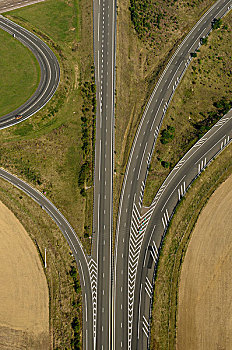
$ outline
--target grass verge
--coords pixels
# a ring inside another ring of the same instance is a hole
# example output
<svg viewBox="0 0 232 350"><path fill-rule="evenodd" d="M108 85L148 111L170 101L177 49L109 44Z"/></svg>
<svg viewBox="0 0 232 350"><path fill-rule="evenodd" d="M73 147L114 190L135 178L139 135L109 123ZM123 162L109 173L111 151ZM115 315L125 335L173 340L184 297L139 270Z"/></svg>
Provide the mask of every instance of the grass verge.
<svg viewBox="0 0 232 350"><path fill-rule="evenodd" d="M7 14L9 18L22 25L37 35L49 45L56 55L59 61L61 70L61 78L59 87L54 96L45 107L31 118L16 126L1 131L0 140L0 160L1 166L35 186L42 192L56 205L69 221L76 231L88 253L91 246L90 234L92 230L93 182L92 178L94 153L93 141L95 122L94 78L93 61L92 22L92 0L49 0L37 4L13 11Z"/></svg>
<svg viewBox="0 0 232 350"><path fill-rule="evenodd" d="M216 29L212 32L191 63L175 94L166 114L153 156L146 185L144 199L144 205L149 206L158 189L169 173L178 161L205 132L232 107L232 102L231 95L232 91L231 84L232 69L231 52L232 48L231 37L232 26L231 25L232 14L230 12L222 21L220 28Z"/></svg>
<svg viewBox="0 0 232 350"><path fill-rule="evenodd" d="M123 177L133 139L145 106L153 89L169 59L177 47L196 22L203 14L214 2L214 0L198 1L187 1L183 0L173 1L158 0L160 1L125 0L116 2L118 6L117 11L117 54L116 71L117 75L116 84L115 139L115 150L114 201L115 204L114 215L116 221L118 204ZM130 10L133 5L135 10L140 12L139 16L147 16L148 12L150 17L153 16L154 22L147 31L141 34L136 30L134 20L131 21L132 12ZM160 20L159 27L156 25L157 17L161 12L164 16Z"/></svg>
<svg viewBox="0 0 232 350"><path fill-rule="evenodd" d="M230 145L220 155L201 175L194 183L178 206L175 215L171 221L166 235L164 239L157 267L153 300L152 322L151 331L151 349L156 350L160 350L175 349L176 335L176 329L178 294L178 288L182 263L187 249L191 234L202 209L206 204L212 194L222 182L224 182L232 173L232 145Z"/></svg>
<svg viewBox="0 0 232 350"><path fill-rule="evenodd" d="M40 77L40 70L39 65L33 54L16 39L15 39L8 33L0 29L0 58L1 56L0 65L0 84L1 88L0 101L0 117L14 110L28 100L35 91L39 83Z"/></svg>
<svg viewBox="0 0 232 350"><path fill-rule="evenodd" d="M73 346L74 342L81 348L82 341L81 328L82 313L81 300L81 291L79 283L79 276L74 277L76 264L69 247L61 232L56 225L50 218L38 205L22 192L8 183L0 179L0 200L12 211L22 224L31 238L36 247L43 266L44 264L44 250L47 249L47 267L45 270L49 291L50 337L51 349L79 349ZM77 318L79 322L78 328L74 330L73 323Z"/></svg>

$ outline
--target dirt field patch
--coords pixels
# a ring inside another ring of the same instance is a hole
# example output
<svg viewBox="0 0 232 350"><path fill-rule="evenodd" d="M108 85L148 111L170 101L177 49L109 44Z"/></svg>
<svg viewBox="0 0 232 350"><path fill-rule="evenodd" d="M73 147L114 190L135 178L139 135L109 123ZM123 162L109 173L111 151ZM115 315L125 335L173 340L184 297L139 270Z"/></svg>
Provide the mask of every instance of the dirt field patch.
<svg viewBox="0 0 232 350"><path fill-rule="evenodd" d="M194 349L232 349L232 305L231 301L232 287L231 275L232 255L232 239L231 235L232 215L232 175L228 180L222 184L212 196L205 208L203 210L198 220L192 235L182 268L179 293L178 319L177 326L177 350Z"/></svg>
<svg viewBox="0 0 232 350"><path fill-rule="evenodd" d="M11 211L4 205L0 201L0 254L1 258L0 271L0 349L49 349L49 296L47 283L37 251L35 247L24 228Z"/></svg>

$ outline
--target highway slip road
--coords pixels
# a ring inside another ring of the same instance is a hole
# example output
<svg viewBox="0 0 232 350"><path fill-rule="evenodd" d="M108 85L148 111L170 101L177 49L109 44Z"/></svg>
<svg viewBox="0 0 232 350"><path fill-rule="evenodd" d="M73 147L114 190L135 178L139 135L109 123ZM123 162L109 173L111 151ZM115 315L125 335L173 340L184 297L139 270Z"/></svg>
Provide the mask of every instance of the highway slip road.
<svg viewBox="0 0 232 350"><path fill-rule="evenodd" d="M168 106L176 88L189 64L191 60L191 53L195 52L200 46L200 39L207 35L211 30L211 23L213 19L221 17L229 11L231 6L231 0L219 0L207 11L197 23L179 46L166 67L154 90L146 107L135 137L130 154L126 170L121 194L116 235L115 258L115 270L113 284L113 300L115 313L113 319L114 338L113 349L126 349L130 350L141 349L145 347L138 347L137 341L140 334L138 328L138 316L135 312L135 306L138 302L138 296L140 292L140 287L135 283L141 276L141 257L144 253L141 249L143 242L143 230L146 226L146 222L141 222L143 193L149 165L157 137L159 131ZM144 323L149 336L149 320L145 318ZM158 193L162 193L162 186ZM139 228L136 224L136 219L139 224ZM140 321L144 316L140 315Z"/></svg>
<svg viewBox="0 0 232 350"><path fill-rule="evenodd" d="M154 271L162 241L167 229L168 225L177 205L193 182L220 152L231 143L232 137L232 109L227 114L216 123L185 155L176 165L164 182L161 187L149 208L144 209L144 214L137 220L134 215L132 219L139 233L143 240L138 264L137 279L135 285L135 289L139 292L135 294L133 331L137 334L132 338L132 349L146 349L148 345L148 341L151 311L151 302L154 280Z"/></svg>
<svg viewBox="0 0 232 350"><path fill-rule="evenodd" d="M44 1L46 0L1 0L0 5L0 13L4 13L15 9L23 7L40 2Z"/></svg>
<svg viewBox="0 0 232 350"><path fill-rule="evenodd" d="M0 28L12 35L15 34L15 40L17 40L30 49L39 63L41 71L41 78L37 89L30 99L21 106L8 114L1 117L0 120L0 130L18 123L30 117L42 108L53 96L58 86L60 78L60 71L58 61L56 57L49 47L41 40L36 36L20 26L0 15ZM23 116L20 120L16 120L14 116L18 114Z"/></svg>
<svg viewBox="0 0 232 350"><path fill-rule="evenodd" d="M97 275L93 276L92 280L96 286L93 290L94 312L94 334L96 345L96 349L112 349L111 337L112 331L111 325L112 299L111 293L112 277L112 212L113 188L113 152L114 130L114 91L115 69L115 42L116 28L115 23L116 11L115 13L116 4L114 0L94 0L94 53L97 106L96 125L95 168L94 177L94 209L93 228L92 251L92 261L94 261L97 267Z"/></svg>
<svg viewBox="0 0 232 350"><path fill-rule="evenodd" d="M77 263L79 273L81 280L82 293L83 311L83 344L85 349L93 349L93 335L92 331L93 327L92 306L92 297L90 279L89 261L86 257L81 244L78 237L74 230L69 223L61 213L44 195L34 188L15 176L0 168L0 177L5 180L9 182L24 192L36 202L41 206L41 210L45 210L48 214L54 221L60 229L68 243L71 249Z"/></svg>
<svg viewBox="0 0 232 350"><path fill-rule="evenodd" d="M0 168L0 177L14 185L24 192L40 205L41 209L46 211L59 227L67 241L72 251L76 261L81 280L83 311L83 347L86 349L93 349L93 311L92 292L90 278L95 270L95 266L90 259L86 257L81 244L74 230L57 208L41 193L26 183L15 176ZM15 118L15 113L24 115L20 122L26 119L35 113L45 105L51 98L55 92L59 83L60 74L59 65L56 57L46 44L33 34L4 17L0 16L0 28L16 36L16 40L20 41L31 50L40 64L41 74L41 79L38 88L32 97L23 105L16 110L1 118L0 121L0 128L2 129L14 125L18 122Z"/></svg>

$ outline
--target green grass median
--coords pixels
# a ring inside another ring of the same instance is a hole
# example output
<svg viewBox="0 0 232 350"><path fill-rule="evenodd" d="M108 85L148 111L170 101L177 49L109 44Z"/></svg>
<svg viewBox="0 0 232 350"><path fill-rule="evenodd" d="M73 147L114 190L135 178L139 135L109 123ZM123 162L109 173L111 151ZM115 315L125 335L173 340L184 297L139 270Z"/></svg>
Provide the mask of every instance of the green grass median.
<svg viewBox="0 0 232 350"><path fill-rule="evenodd" d="M0 29L0 70L0 117L14 110L28 100L35 91L38 85L40 77L40 70L39 65L32 53L16 39L6 32Z"/></svg>

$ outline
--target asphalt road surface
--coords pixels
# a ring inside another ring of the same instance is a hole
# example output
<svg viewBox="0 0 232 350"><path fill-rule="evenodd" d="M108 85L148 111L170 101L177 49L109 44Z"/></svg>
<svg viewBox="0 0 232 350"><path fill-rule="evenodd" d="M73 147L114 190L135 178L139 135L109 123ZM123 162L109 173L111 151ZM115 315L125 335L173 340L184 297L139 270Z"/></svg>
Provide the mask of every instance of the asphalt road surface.
<svg viewBox="0 0 232 350"><path fill-rule="evenodd" d="M113 350L124 349L132 350L146 348L149 335L149 307L147 314L144 309L139 308L140 314L136 310L140 301L139 296L142 292L141 287L144 282L141 278L145 275L142 267L145 250L144 245L145 237L151 237L153 230L145 234L146 228L150 219L149 216L143 217L145 209L142 206L143 193L148 169L155 144L165 113L176 88L189 64L191 60L191 53L195 52L200 46L200 39L207 35L211 29L211 21L215 18L221 17L230 10L231 0L220 0L215 3L203 16L194 27L179 46L168 64L155 88L147 105L132 146L125 174L120 202L116 235L115 258L115 270L113 284L113 302L115 311L113 321L114 327ZM170 215L169 209L165 208L163 219L165 224L168 222ZM158 231L158 223L155 231L157 236L162 235L162 231ZM161 195L164 188L162 186L157 195ZM156 239L156 248L159 249L159 240ZM189 162L189 169L193 168L193 163ZM152 290L151 280L149 281L150 293ZM143 338L146 331L146 337L146 342ZM145 330L141 337L141 329ZM216 137L212 141L216 141Z"/></svg>
<svg viewBox="0 0 232 350"><path fill-rule="evenodd" d="M93 298L96 303L96 308L94 311L96 344L96 348L103 350L112 348L111 339L112 330L111 326L112 300L111 292L112 278L112 221L113 167L114 114L114 90L115 68L115 12L116 4L114 0L94 0L94 51L97 104L96 129L95 163L94 182L94 209L92 251L92 257L98 266L96 288L93 292Z"/></svg>
<svg viewBox="0 0 232 350"><path fill-rule="evenodd" d="M30 99L21 106L8 114L1 117L0 120L0 129L8 127L23 121L41 109L53 96L58 86L60 78L60 71L58 61L56 57L49 47L41 40L36 36L20 26L0 15L0 28L15 36L15 40L17 40L30 49L39 63L41 71L41 78L37 89ZM15 117L18 114L23 116L20 120L16 120Z"/></svg>
<svg viewBox="0 0 232 350"><path fill-rule="evenodd" d="M83 302L83 348L88 349L146 349L149 341L150 302L153 286L153 274L160 246L176 204L181 200L190 184L204 169L230 142L232 135L232 116L230 112L219 121L204 137L197 142L175 167L159 190L150 208L142 208L142 201L148 168L159 130L167 108L176 88L191 60L191 54L200 46L200 39L208 34L211 29L211 20L222 16L230 10L231 0L217 1L200 20L180 45L168 64L153 92L144 113L132 147L125 175L120 203L118 223L116 237L114 278L112 287L112 196L114 121L115 40L115 2L111 0L96 0L94 4L94 49L96 73L97 101L96 143L93 241L91 258L86 256L75 232L57 208L42 194L21 180L0 168L0 176L22 190L40 205L41 210L45 210L58 225L68 242L76 259L81 279ZM19 26L0 16L0 27L13 35L31 50L38 60L41 68L41 80L37 91L23 106L0 119L0 129L16 124L15 114L23 114L23 121L44 106L53 95L59 83L59 66L55 55L40 39Z"/></svg>
<svg viewBox="0 0 232 350"><path fill-rule="evenodd" d="M40 2L41 2L46 0L0 0L0 13L4 13L12 10L26 6Z"/></svg>
<svg viewBox="0 0 232 350"><path fill-rule="evenodd" d="M143 239L138 265L137 278L135 285L135 289L140 292L135 294L133 331L135 335L132 340L132 349L146 349L148 345L149 328L151 312L151 300L154 281L153 275L160 248L170 220L175 210L176 206L183 197L192 183L220 152L231 143L232 137L232 109L212 127L185 155L178 163L166 179L160 189L153 201L152 205L146 210L140 219L140 224L138 224L138 230Z"/></svg>

